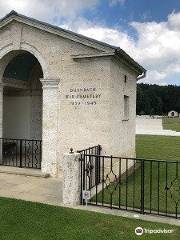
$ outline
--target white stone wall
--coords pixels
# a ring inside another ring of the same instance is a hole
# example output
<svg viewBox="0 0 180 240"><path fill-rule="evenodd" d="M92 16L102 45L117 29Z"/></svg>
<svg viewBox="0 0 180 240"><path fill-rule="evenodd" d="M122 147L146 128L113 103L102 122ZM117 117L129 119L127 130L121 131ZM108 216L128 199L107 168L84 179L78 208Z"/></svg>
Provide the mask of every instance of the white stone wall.
<svg viewBox="0 0 180 240"><path fill-rule="evenodd" d="M112 149L114 145L114 151L117 156L131 157L135 157L135 133L136 125L135 121L136 117L136 85L137 73L125 65L117 61L113 60L111 63L111 77L112 97L113 101L111 111L111 121L113 134L112 135ZM127 118L124 117L124 95L129 97L129 117ZM125 80L125 75L126 77L126 83Z"/></svg>
<svg viewBox="0 0 180 240"><path fill-rule="evenodd" d="M17 97L17 96L14 97L4 96L3 107L3 137L7 138L24 139L30 139L30 126L31 120L30 122L31 116L31 100L29 96L21 96Z"/></svg>
<svg viewBox="0 0 180 240"><path fill-rule="evenodd" d="M6 96L5 94L4 98L3 105L3 137L7 138L24 139L35 139L39 140L42 139L42 104L41 106L42 101L42 97L40 96Z"/></svg>

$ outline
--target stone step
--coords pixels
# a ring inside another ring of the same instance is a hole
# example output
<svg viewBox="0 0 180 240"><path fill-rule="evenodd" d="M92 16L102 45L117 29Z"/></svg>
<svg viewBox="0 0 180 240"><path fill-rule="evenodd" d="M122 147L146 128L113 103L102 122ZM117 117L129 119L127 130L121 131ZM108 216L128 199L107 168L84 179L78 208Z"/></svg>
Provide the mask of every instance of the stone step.
<svg viewBox="0 0 180 240"><path fill-rule="evenodd" d="M157 135L172 136L180 136L180 132L173 131L169 130L165 131L167 130L164 130L160 131L137 131L136 134L145 135Z"/></svg>
<svg viewBox="0 0 180 240"><path fill-rule="evenodd" d="M36 177L46 178L49 177L49 174L45 174L41 172L42 171L38 169L22 168L7 166L0 166L0 173L12 174L17 175L31 176Z"/></svg>

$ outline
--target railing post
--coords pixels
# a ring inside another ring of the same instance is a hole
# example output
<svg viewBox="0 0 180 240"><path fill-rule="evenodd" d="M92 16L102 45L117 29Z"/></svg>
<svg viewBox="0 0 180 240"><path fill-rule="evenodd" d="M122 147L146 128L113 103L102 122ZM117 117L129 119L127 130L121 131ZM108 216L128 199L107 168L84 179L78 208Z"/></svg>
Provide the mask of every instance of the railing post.
<svg viewBox="0 0 180 240"><path fill-rule="evenodd" d="M22 168L22 138L20 141L20 168Z"/></svg>
<svg viewBox="0 0 180 240"><path fill-rule="evenodd" d="M144 160L141 160L141 213L144 214Z"/></svg>

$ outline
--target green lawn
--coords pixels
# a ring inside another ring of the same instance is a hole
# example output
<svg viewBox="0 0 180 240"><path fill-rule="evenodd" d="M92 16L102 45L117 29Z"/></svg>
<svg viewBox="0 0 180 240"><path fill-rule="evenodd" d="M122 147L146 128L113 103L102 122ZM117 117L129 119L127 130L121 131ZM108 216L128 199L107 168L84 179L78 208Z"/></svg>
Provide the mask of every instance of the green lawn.
<svg viewBox="0 0 180 240"><path fill-rule="evenodd" d="M180 118L163 118L162 121L163 125L163 129L172 130L179 132L180 132Z"/></svg>
<svg viewBox="0 0 180 240"><path fill-rule="evenodd" d="M167 208L167 213L175 213L176 209L175 201L173 201L171 197L170 192L165 190L166 182L166 166L168 171L167 181L167 185L170 186L171 182L175 179L176 175L177 164L175 163L166 165L165 163L158 164L157 162L151 162L147 161L145 164L145 175L144 180L145 188L145 200L144 198L145 208L148 212L149 208L156 211L165 212ZM137 157L142 158L152 159L180 160L180 137L153 136L147 136L139 135L136 139L136 143ZM136 208L140 208L141 204L141 169L139 168L131 174L127 179L122 180L122 184L117 186L116 182L109 187L102 191L98 195L98 202L102 203L101 202L103 197L105 203L111 203L111 193L112 195L112 204L118 207L119 203L119 199L122 206L127 204L127 206ZM136 166L140 165L141 161L137 161ZM175 194L174 197L176 200L179 196ZM166 193L167 195L167 203L166 200ZM93 197L92 201L96 200ZM180 212L179 208L178 210L179 214ZM180 163L179 168L180 170Z"/></svg>
<svg viewBox="0 0 180 240"><path fill-rule="evenodd" d="M141 135L137 135L136 138L136 156L139 158L153 159L170 160L180 160L180 137L162 136Z"/></svg>
<svg viewBox="0 0 180 240"><path fill-rule="evenodd" d="M90 240L102 239L107 240L118 240L122 239L127 240L139 239L139 237L134 234L134 229L138 226L149 229L175 229L174 233L170 234L161 234L145 235L141 236L141 239L152 239L157 240L162 239L169 239L178 240L180 235L180 227L163 224L147 222L139 220L125 218L85 211L59 207L36 203L4 198L0 198L0 239L3 240L83 240L81 239Z"/></svg>

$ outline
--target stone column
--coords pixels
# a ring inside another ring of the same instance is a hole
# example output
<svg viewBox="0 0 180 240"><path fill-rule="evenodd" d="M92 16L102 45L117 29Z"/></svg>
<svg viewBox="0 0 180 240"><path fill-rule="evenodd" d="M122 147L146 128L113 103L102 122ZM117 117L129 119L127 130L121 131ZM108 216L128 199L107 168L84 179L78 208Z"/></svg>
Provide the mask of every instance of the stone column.
<svg viewBox="0 0 180 240"><path fill-rule="evenodd" d="M59 79L53 80L55 79L41 79L41 82L43 86L43 108L42 133L42 172L48 174L52 176L57 176L58 163L57 154L58 130L58 85L60 81Z"/></svg>
<svg viewBox="0 0 180 240"><path fill-rule="evenodd" d="M0 138L4 137L3 136L3 84L1 81L0 86ZM0 141L0 164L2 161L2 153L3 149L2 146L2 142L3 142L1 138Z"/></svg>
<svg viewBox="0 0 180 240"><path fill-rule="evenodd" d="M80 199L81 185L80 166L79 157L80 159L80 154L78 153L71 153L67 154L64 154L63 161L63 204L69 206L75 206L80 204Z"/></svg>

